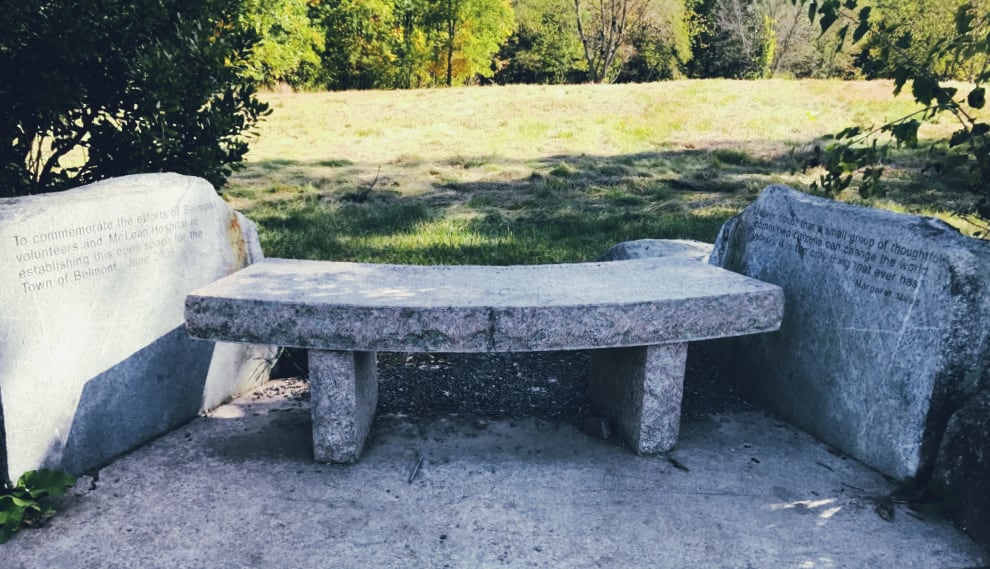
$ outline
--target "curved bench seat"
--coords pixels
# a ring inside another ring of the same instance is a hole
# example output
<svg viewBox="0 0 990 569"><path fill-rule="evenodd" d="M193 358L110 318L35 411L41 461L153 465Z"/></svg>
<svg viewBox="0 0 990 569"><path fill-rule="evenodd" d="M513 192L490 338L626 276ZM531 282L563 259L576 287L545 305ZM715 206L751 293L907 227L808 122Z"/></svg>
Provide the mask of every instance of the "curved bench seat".
<svg viewBox="0 0 990 569"><path fill-rule="evenodd" d="M375 351L421 352L503 352L593 349L591 396L638 453L668 450L676 440L686 342L777 330L784 310L781 288L687 258L663 257L610 262L520 266L415 266L267 259L190 293L186 301L186 325L191 336L205 339L309 348L316 459L350 462L358 458L377 400ZM340 416L352 417L341 436ZM337 426L327 426L331 414Z"/></svg>

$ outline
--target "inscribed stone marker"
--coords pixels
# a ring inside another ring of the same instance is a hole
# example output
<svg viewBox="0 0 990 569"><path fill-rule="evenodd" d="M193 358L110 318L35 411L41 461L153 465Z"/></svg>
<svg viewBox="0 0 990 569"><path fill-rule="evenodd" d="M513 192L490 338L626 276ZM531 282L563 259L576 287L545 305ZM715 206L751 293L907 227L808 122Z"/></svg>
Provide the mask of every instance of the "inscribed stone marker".
<svg viewBox="0 0 990 569"><path fill-rule="evenodd" d="M205 180L173 174L153 174L122 177L56 194L0 200L0 361L0 418L6 435L0 447L7 466L1 473L13 479L26 470L47 466L81 473L171 429L266 376L268 349L189 340L182 325L185 293L237 270L262 256L253 224L229 208Z"/></svg>
<svg viewBox="0 0 990 569"><path fill-rule="evenodd" d="M987 362L982 356L990 340L990 244L963 236L939 220L848 205L807 195L782 186L769 186L756 201L722 228L710 262L784 288L787 309L780 332L731 340L730 366L749 395L789 420L849 454L898 479L928 474L950 415L976 391Z"/></svg>

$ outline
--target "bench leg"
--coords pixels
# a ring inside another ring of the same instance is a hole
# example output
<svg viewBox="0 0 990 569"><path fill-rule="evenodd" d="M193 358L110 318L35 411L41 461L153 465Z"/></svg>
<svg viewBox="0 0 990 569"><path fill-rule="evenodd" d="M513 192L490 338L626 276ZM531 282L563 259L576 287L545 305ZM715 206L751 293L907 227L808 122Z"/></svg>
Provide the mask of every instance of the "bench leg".
<svg viewBox="0 0 990 569"><path fill-rule="evenodd" d="M589 388L591 401L597 413L611 420L613 427L639 455L669 451L675 444L678 436L687 348L686 343L594 350L592 354Z"/></svg>
<svg viewBox="0 0 990 569"><path fill-rule="evenodd" d="M309 350L308 354L314 457L317 462L352 463L359 459L374 417L378 395L378 382L376 372L376 352L361 352Z"/></svg>

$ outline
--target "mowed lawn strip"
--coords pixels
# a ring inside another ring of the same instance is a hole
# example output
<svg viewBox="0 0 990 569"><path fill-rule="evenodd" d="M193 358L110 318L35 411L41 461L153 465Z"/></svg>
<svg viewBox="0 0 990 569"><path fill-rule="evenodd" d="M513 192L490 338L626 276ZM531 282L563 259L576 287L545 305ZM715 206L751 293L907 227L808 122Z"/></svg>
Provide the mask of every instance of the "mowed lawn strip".
<svg viewBox="0 0 990 569"><path fill-rule="evenodd" d="M685 238L712 241L723 221L751 202L765 185L779 182L806 189L820 172L804 168L821 136L854 124L871 125L911 113L916 108L908 96L892 98L890 82L694 80L632 85L513 86L400 91L264 94L275 111L261 126L244 170L233 176L223 195L237 208L259 223L265 254L279 257L417 264L515 264L590 261L616 242L643 238ZM889 161L884 195L872 202L885 207L931 214L943 211L939 204L969 198L956 190L958 180L919 175L925 159L920 152L897 151ZM924 126L922 138L944 136L952 125Z"/></svg>

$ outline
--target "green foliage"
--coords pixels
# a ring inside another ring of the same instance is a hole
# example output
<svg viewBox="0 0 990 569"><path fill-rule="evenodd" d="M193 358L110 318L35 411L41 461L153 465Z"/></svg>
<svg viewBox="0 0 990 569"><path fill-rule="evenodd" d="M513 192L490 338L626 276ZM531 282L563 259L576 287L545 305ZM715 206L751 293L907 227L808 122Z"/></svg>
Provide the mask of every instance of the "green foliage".
<svg viewBox="0 0 990 569"><path fill-rule="evenodd" d="M453 38L452 47L461 55L456 59L457 67L456 78L462 83L474 77L490 78L494 75L493 57L511 34L515 26L514 13L508 0L463 0L460 4L461 9L458 15L459 21L456 27L457 31ZM448 77L448 86L452 78Z"/></svg>
<svg viewBox="0 0 990 569"><path fill-rule="evenodd" d="M415 39L411 30L401 39L394 36L390 30L400 16L395 12L393 3L381 0L328 0L312 7L312 16L319 24L325 35L325 48L316 84L334 89L377 88L397 86L414 86L411 81L398 85L400 71L413 72L408 68L417 59L411 44ZM410 55L397 67L400 47L406 47Z"/></svg>
<svg viewBox="0 0 990 569"><path fill-rule="evenodd" d="M305 0L245 0L241 25L250 30L260 38L247 61L246 76L264 85L271 86L281 82L297 82L304 72L303 68L317 68L321 61L320 55L324 47L324 36L309 18L309 2Z"/></svg>
<svg viewBox="0 0 990 569"><path fill-rule="evenodd" d="M513 12L507 0L329 0L312 6L311 16L325 32L325 47L320 70L313 83L333 89L403 88L463 84L494 75L494 57L512 32L514 25Z"/></svg>
<svg viewBox="0 0 990 569"><path fill-rule="evenodd" d="M0 124L0 196L28 194L62 189L108 177L140 172L171 171L204 177L220 187L247 152L247 144L242 136L268 109L254 97L254 83L240 74L256 38L238 25L238 4L229 1L109 0L3 0L4 32L0 39L0 98L6 106Z"/></svg>
<svg viewBox="0 0 990 569"><path fill-rule="evenodd" d="M601 83L614 81L622 67L633 30L646 18L651 0L603 0L581 4L583 0L573 0L578 34L582 45L590 81L597 83Z"/></svg>
<svg viewBox="0 0 990 569"><path fill-rule="evenodd" d="M597 83L619 81L627 82L666 79L680 76L683 65L691 56L691 12L684 0L608 0L584 3L580 0L573 0L572 7L589 80Z"/></svg>
<svg viewBox="0 0 990 569"><path fill-rule="evenodd" d="M781 75L796 77L849 77L854 75L852 53L846 48L835 49L839 44L836 30L822 30L808 21L804 7L795 5L789 0L763 0L756 2L741 0L693 0L693 48L694 56L688 69L691 75L701 77L766 78Z"/></svg>
<svg viewBox="0 0 990 569"><path fill-rule="evenodd" d="M977 113L985 104L985 83L990 77L990 68L987 63L990 52L990 13L977 11L970 3L961 3L953 16L953 33L935 42L919 47L912 33L903 30L899 23L873 22L870 7L858 8L855 0L827 0L819 4L809 3L809 15L818 19L823 31L838 23L841 37L852 27L854 39L867 37L871 45L878 46L894 82L895 96L910 82L912 98L921 106L918 111L870 129L850 128L837 134L825 149L820 164L825 171L813 188L831 195L847 189L858 174L860 195L867 196L874 190L883 171L883 161L891 144L913 148L919 145L918 129L923 122L950 117L958 127L947 140L938 140L929 146L931 161L926 169L942 175L959 174L967 188L981 197L972 209L960 213L990 220L990 125ZM976 68L971 66L973 86L964 94L956 87L945 84L940 73L942 61L981 62Z"/></svg>
<svg viewBox="0 0 990 569"><path fill-rule="evenodd" d="M673 79L683 76L683 69L692 56L691 45L691 34L693 29L690 24L692 14L684 2L654 2L650 3L645 17L639 21L630 34L630 51L625 55L622 68L617 78L617 82L639 81L637 82Z"/></svg>
<svg viewBox="0 0 990 569"><path fill-rule="evenodd" d="M508 62L497 75L497 80L502 83L565 83L584 76L586 67L579 38L576 33L576 21L570 0L519 0L514 5L517 26L513 35L500 54L500 58Z"/></svg>
<svg viewBox="0 0 990 569"><path fill-rule="evenodd" d="M425 15L425 23L435 56L429 67L430 76L448 86L466 83L477 77L491 77L494 73L492 66L493 57L511 34L515 25L513 10L507 0L440 0L430 3Z"/></svg>
<svg viewBox="0 0 990 569"><path fill-rule="evenodd" d="M71 475L63 472L51 470L38 470L24 473L13 486L5 482L0 487L0 544L6 542L22 527L29 527L41 525L55 514L54 500L64 495L77 479Z"/></svg>
<svg viewBox="0 0 990 569"><path fill-rule="evenodd" d="M972 3L962 0L915 0L908 2L889 0L879 0L861 10L872 11L879 33L867 37L857 61L868 77L894 77L899 65L897 60L906 59L924 63L933 74L942 79L953 79L972 82L986 64L987 54L973 53L962 54L938 49L938 43L952 42L958 31L956 19L960 13L960 9ZM979 28L984 25L979 20L979 15L986 12L986 5L973 4L969 26ZM852 41L857 41L869 31L867 19L861 17ZM973 33L985 35L990 29L972 29ZM897 46L896 52L891 50L890 46Z"/></svg>

